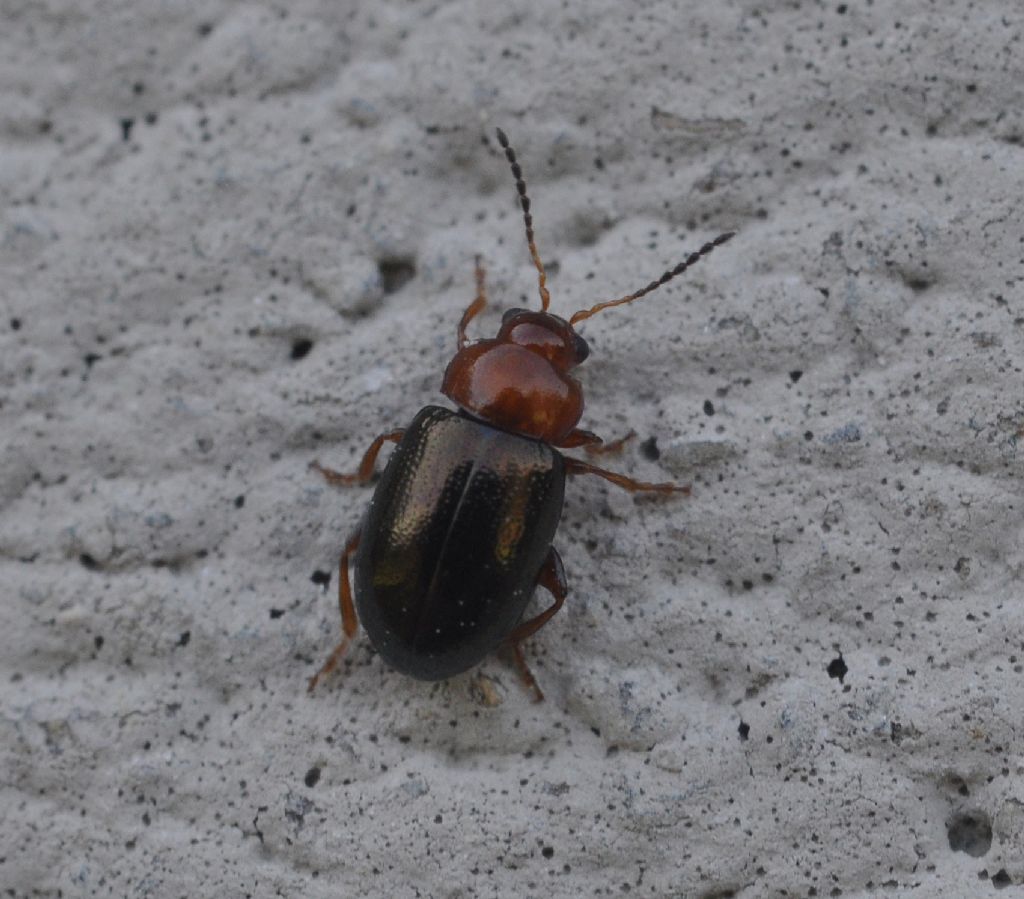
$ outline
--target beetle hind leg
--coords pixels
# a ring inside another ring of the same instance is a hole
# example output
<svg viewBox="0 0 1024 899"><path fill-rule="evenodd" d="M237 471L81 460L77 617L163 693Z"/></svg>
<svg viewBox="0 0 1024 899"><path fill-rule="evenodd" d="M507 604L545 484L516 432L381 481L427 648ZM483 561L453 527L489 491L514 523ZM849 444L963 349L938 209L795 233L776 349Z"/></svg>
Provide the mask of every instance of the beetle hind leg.
<svg viewBox="0 0 1024 899"><path fill-rule="evenodd" d="M308 681L307 692L312 693L320 679L330 674L337 667L358 630L358 620L353 601L348 569L349 561L359 544L361 531L357 530L346 544L341 554L339 564L339 604L342 621L343 636L322 667Z"/></svg>
<svg viewBox="0 0 1024 899"><path fill-rule="evenodd" d="M510 648L515 662L525 686L534 693L533 702L543 702L544 695L531 672L523 654L521 643L534 634L556 614L565 601L568 591L564 568L561 558L557 551L551 547L537 579L537 584L548 590L554 598L554 603L540 614L518 625L507 638L507 644Z"/></svg>

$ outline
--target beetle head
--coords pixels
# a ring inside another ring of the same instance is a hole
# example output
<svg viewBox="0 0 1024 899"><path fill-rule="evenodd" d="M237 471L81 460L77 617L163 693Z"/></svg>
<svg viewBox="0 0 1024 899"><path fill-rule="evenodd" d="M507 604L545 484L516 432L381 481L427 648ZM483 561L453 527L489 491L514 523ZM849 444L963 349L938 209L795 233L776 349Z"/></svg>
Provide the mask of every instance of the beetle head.
<svg viewBox="0 0 1024 899"><path fill-rule="evenodd" d="M578 335L567 321L551 313L515 308L506 311L502 318L502 323L496 338L499 342L512 344L523 347L546 358L556 368L567 371L582 363L589 355L590 350L586 341Z"/></svg>

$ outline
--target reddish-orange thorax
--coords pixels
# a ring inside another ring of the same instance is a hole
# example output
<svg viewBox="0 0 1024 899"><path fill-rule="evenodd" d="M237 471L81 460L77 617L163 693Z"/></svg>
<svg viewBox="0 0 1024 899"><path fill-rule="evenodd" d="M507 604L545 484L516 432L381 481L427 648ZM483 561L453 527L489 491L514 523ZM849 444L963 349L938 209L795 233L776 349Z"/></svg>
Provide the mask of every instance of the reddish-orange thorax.
<svg viewBox="0 0 1024 899"><path fill-rule="evenodd" d="M447 367L442 386L443 394L469 413L499 428L516 432L559 446L576 426L583 412L582 385L567 372L585 359L588 352L586 344L563 319L549 313L514 310L507 313L497 336L471 344L458 351Z"/></svg>

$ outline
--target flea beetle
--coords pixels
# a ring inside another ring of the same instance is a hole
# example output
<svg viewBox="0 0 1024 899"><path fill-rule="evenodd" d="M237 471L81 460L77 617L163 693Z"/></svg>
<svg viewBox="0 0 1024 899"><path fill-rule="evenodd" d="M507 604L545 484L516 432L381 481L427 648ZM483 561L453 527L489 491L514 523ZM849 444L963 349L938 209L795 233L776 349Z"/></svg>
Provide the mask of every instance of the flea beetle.
<svg viewBox="0 0 1024 899"><path fill-rule="evenodd" d="M370 444L355 474L345 474L311 463L333 485L366 484L373 475L375 460L384 442L397 443L377 484L365 516L342 550L339 567L339 599L343 637L319 671L308 682L309 691L338 665L361 622L375 648L390 666L416 679L439 680L467 671L500 646L509 648L523 680L537 702L544 697L523 656L522 644L557 613L568 593L563 564L552 543L561 515L566 475L595 475L631 492L688 493L688 485L641 482L558 452L579 447L593 455L620 446L626 438L607 445L595 434L577 427L584 408L582 386L570 373L588 357L589 347L573 326L604 309L633 302L666 283L732 237L734 232L721 234L637 292L575 312L568 320L550 313L545 271L535 244L530 206L521 169L505 134L499 129L496 137L510 165L523 214L528 248L538 275L541 311L511 309L505 313L496 337L467 343L466 327L486 306L485 273L478 256L475 267L476 297L463 314L457 329L457 351L445 370L441 391L458 409L454 411L434 405L422 409L407 428L382 433ZM537 584L549 591L554 602L537 616L522 619ZM354 556L354 595L348 572Z"/></svg>

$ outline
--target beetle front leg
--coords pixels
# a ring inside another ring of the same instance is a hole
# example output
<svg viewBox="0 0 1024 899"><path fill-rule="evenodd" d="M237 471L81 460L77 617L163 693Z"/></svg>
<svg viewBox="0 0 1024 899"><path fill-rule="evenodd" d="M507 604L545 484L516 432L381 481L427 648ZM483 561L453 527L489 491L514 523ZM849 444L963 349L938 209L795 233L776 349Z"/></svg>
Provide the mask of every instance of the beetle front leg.
<svg viewBox="0 0 1024 899"><path fill-rule="evenodd" d="M350 642L355 636L358 630L358 620L353 601L349 573L349 560L358 547L361 535L361 528L354 533L345 546L340 557L338 577L339 577L339 604L342 620L343 638L331 653L326 662L315 675L311 677L308 683L307 692L312 693L320 678L330 674L337 666L344 655Z"/></svg>
<svg viewBox="0 0 1024 899"><path fill-rule="evenodd" d="M635 431L631 430L622 437L610 442L606 442L595 433L581 429L573 429L563 440L556 445L560 448L583 448L588 455L600 455L620 452L625 443L636 436Z"/></svg>
<svg viewBox="0 0 1024 899"><path fill-rule="evenodd" d="M471 320L487 306L485 280L486 273L481 262L481 258L478 254L475 258L475 279L477 292L474 300L465 311L458 326L458 349L462 349L466 342L466 329Z"/></svg>
<svg viewBox="0 0 1024 899"><path fill-rule="evenodd" d="M337 486L349 486L355 484L365 484L372 478L376 458L382 446L385 441L398 442L404 434L404 428L378 435L365 453L356 474L347 474L323 467L318 461L313 461L309 467L319 472L331 484Z"/></svg>
<svg viewBox="0 0 1024 899"><path fill-rule="evenodd" d="M566 474L592 474L600 477L631 492L681 493L687 495L692 491L690 485L679 485L671 482L655 483L638 481L621 474L597 467L581 460L565 458Z"/></svg>
<svg viewBox="0 0 1024 899"><path fill-rule="evenodd" d="M548 590L555 599L554 604L540 614L517 626L511 633L507 639L520 674L527 688L533 690L535 703L543 701L544 695L527 665L520 643L534 634L556 614L563 604L568 592L564 568L561 558L555 548L550 546L548 555L538 576L537 584Z"/></svg>

